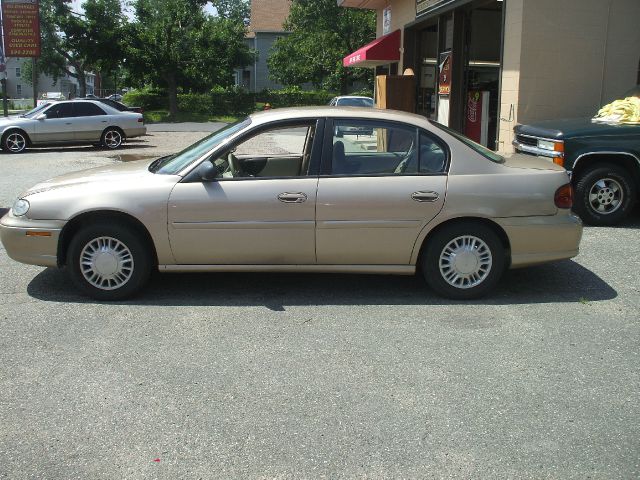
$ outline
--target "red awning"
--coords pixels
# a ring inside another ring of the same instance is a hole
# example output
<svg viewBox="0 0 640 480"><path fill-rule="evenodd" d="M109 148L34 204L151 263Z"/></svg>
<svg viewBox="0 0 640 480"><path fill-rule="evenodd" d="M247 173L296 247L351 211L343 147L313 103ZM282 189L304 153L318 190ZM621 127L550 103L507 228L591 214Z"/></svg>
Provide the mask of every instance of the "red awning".
<svg viewBox="0 0 640 480"><path fill-rule="evenodd" d="M371 67L400 61L400 53L401 33L400 29L378 38L349 55L343 58L343 67Z"/></svg>

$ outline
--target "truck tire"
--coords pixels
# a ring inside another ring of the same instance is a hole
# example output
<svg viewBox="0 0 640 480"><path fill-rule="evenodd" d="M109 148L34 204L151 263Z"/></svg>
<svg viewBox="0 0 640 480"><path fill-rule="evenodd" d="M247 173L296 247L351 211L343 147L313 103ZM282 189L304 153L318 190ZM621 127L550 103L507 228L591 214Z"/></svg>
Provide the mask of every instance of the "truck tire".
<svg viewBox="0 0 640 480"><path fill-rule="evenodd" d="M573 209L585 223L596 226L605 226L618 224L627 217L634 205L637 193L630 174L624 169L613 164L601 163L593 166L586 170L576 179L575 186L576 196Z"/></svg>

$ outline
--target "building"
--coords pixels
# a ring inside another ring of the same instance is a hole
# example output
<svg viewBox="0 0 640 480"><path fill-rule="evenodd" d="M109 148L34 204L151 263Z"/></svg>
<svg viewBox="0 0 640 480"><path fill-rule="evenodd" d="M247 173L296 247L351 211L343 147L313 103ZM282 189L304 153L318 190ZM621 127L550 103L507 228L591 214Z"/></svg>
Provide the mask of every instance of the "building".
<svg viewBox="0 0 640 480"><path fill-rule="evenodd" d="M23 77L24 62L31 62L31 58L7 58L6 63L7 85L7 94L10 99L33 99L33 94L32 79ZM60 93L67 98L71 92L71 96L77 96L79 92L78 80L70 75L65 75L59 78L55 82L52 77L41 73L38 78L38 86L37 90L39 95L50 92ZM94 93L95 74L91 73L86 73L86 92L88 95Z"/></svg>
<svg viewBox="0 0 640 480"><path fill-rule="evenodd" d="M337 0L340 6L377 10L377 40L345 58L345 65L374 67L379 74L395 74L411 67L416 75L416 111L468 135L495 150L512 152L513 128L516 124L563 117L592 116L599 107L615 99L640 82L640 0Z"/></svg>
<svg viewBox="0 0 640 480"><path fill-rule="evenodd" d="M283 86L269 79L269 72L267 61L271 47L277 39L288 34L282 26L288 16L291 4L290 0L251 0L251 6L250 23L246 40L250 48L255 51L257 55L254 64L244 68L236 70L236 85L241 85L253 92L257 92L267 89L277 89Z"/></svg>

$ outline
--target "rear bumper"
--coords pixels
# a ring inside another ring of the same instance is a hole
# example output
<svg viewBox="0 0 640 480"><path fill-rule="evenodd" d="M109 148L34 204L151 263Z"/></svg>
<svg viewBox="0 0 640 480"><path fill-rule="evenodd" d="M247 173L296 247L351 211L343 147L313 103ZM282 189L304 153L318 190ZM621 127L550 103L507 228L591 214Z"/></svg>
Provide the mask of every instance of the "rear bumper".
<svg viewBox="0 0 640 480"><path fill-rule="evenodd" d="M57 267L57 252L60 233L65 223L61 221L38 221L12 216L9 212L0 221L0 239L9 257L21 263L50 267ZM49 234L49 236L29 236L35 232L45 232L39 235Z"/></svg>
<svg viewBox="0 0 640 480"><path fill-rule="evenodd" d="M133 128L125 129L124 132L127 138L131 138L146 135L147 131L147 130L146 126L142 126L138 128Z"/></svg>
<svg viewBox="0 0 640 480"><path fill-rule="evenodd" d="M511 250L511 268L522 267L575 257L579 252L579 247L583 229L581 220L576 215L563 213L552 216L528 217L516 217L499 219L495 220L505 231L509 239Z"/></svg>

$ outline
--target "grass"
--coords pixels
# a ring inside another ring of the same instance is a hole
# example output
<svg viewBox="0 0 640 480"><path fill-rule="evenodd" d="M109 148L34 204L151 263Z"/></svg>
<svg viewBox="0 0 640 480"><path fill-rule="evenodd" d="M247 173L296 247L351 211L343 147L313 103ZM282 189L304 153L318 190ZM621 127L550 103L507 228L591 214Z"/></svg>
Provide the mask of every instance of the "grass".
<svg viewBox="0 0 640 480"><path fill-rule="evenodd" d="M143 115L146 123L169 123L192 122L196 122L200 123L205 122L220 122L231 123L239 120L240 117L228 115L217 116L191 112L179 112L173 117L170 116L168 110L154 110L150 111L145 111Z"/></svg>

